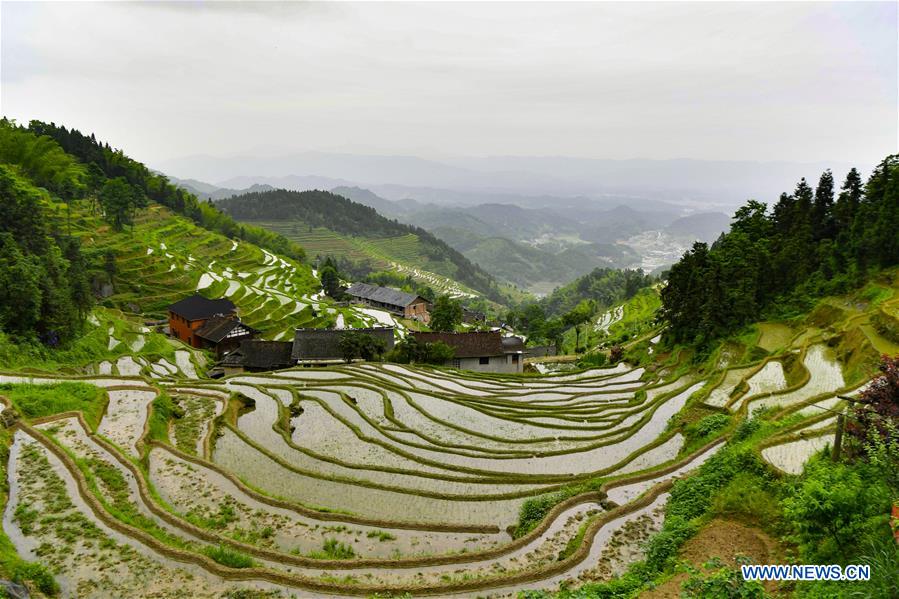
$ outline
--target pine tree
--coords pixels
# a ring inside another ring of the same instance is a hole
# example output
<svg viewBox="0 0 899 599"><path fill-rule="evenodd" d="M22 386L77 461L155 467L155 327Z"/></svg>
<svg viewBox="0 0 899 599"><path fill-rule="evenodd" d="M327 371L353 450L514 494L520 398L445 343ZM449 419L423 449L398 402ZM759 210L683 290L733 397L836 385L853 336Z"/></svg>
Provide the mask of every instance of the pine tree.
<svg viewBox="0 0 899 599"><path fill-rule="evenodd" d="M812 221L813 233L815 240L828 239L832 239L835 234L835 229L833 209L834 205L834 180L831 172L828 168L821 176L815 191L814 202L812 210Z"/></svg>

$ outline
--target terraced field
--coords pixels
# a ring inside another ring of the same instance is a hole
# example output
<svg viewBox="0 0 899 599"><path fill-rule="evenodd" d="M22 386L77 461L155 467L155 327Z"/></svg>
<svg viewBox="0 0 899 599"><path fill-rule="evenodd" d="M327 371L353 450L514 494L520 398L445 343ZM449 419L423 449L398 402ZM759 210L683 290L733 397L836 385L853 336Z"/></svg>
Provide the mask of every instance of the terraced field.
<svg viewBox="0 0 899 599"><path fill-rule="evenodd" d="M3 527L25 558L44 559L47 545L56 547L50 561L66 594L103 597L114 588L114 574L97 575L106 562L135 581L152 579L157 596L175 596L186 580L196 580L197 596L217 596L246 586L316 596L411 592L415 595L507 596L522 588L553 588L560 583L606 576L612 555L641 556L640 540L659 527L671 481L690 473L722 447L720 437L687 447L685 437L669 423L676 414L707 396L713 404L747 414L762 399L795 416L790 427L759 451L776 468L791 473L832 438L833 421L814 407L849 389L826 369L840 366L814 340L801 349L810 377L805 384L773 390L752 383L774 360L724 373L720 378L662 380L629 366L539 377L494 376L378 364L239 375L216 381L196 379L189 354L162 366L165 375L134 357L137 370L74 379L106 390L107 404L97 427L72 411L16 424L10 456L11 489ZM28 516L50 505L92 534L73 543L52 522ZM554 496L542 519L520 521L522 506L532 498ZM11 374L0 376L0 383L52 384L62 378ZM139 597L144 590L136 582L133 588L116 588L117 597ZM755 394L727 391L747 382Z"/></svg>
<svg viewBox="0 0 899 599"><path fill-rule="evenodd" d="M379 316L332 305L322 294L320 284L309 265L280 257L249 243L234 240L195 226L185 218L173 215L160 206L154 205L139 214L133 230L115 233L95 215L79 214L77 231L87 248L100 253L113 252L116 258L115 289L108 301L132 311L163 316L168 305L191 293L200 292L209 297L227 297L235 303L243 320L264 332L265 338L282 339L290 337L296 327L332 327L342 313L346 326L364 326L375 322Z"/></svg>
<svg viewBox="0 0 899 599"><path fill-rule="evenodd" d="M488 377L387 365L363 365L322 370L301 369L207 381L187 378L183 363L165 378L151 379L143 367L139 378L85 377L77 380L104 388L109 400L96 429L76 412L20 422L14 435L9 468L14 480L4 527L22 554L35 559L44 544L64 542L50 523L35 525L22 515L55 501L91 531L101 550L82 540L53 562L65 591L83 596L104 596L112 584L87 566L120 553L132 557L118 566L160 571L156 589L164 596L195 575L211 595L249 580L306 593L365 595L380 591L465 595L529 581L549 580L579 570L585 554L558 561L558 552L588 524L604 538L661 497L674 475L684 474L716 451L716 444L680 457L684 437L665 428L670 417L685 405L700 383L641 380L642 369L620 368L541 378ZM589 481L598 482L592 491L571 494L531 530L515 535L520 507L527 499ZM0 382L50 384L59 379L8 374ZM162 397L170 398L176 409L162 409ZM122 589L122 596L140 596L137 589ZM612 488L623 507L606 497Z"/></svg>
<svg viewBox="0 0 899 599"><path fill-rule="evenodd" d="M193 596L241 595L248 588L275 596L361 596L384 595L509 597L524 589L547 589L609 578L644 555L644 540L660 528L673 481L689 475L719 451L736 424L749 417L762 418L772 432L752 447L781 476L798 474L807 460L833 443L836 412L846 405L838 396L857 394L869 378L860 365L876 356L876 344L858 330L873 305L810 315L808 326L777 330L779 352L711 372L657 367L668 358L660 351L654 368L615 367L538 376L492 375L379 363L237 375L218 380L202 379L204 357L101 308L94 313L91 344L111 349L112 358L80 370L81 375L0 373L12 402L20 401L15 385L75 381L102 389L102 403L78 412L69 407L34 415L27 406L2 400L11 443L7 468L10 483L3 528L22 557L47 564L67 596L104 597L182 596L187 584ZM731 423L707 436L697 436L685 424L711 416ZM739 354L730 348L709 358L714 365ZM898 300L885 293L877 309L893 310ZM659 347L658 333L649 330L640 341ZM281 263L264 254L266 268ZM256 276L268 280L280 268Z"/></svg>

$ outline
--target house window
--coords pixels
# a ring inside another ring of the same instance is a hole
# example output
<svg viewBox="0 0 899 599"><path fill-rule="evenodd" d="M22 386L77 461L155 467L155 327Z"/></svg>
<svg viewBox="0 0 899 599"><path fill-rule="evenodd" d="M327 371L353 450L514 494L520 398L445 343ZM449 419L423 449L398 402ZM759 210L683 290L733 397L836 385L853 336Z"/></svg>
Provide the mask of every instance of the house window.
<svg viewBox="0 0 899 599"><path fill-rule="evenodd" d="M461 360L457 359L453 359L452 361L452 365L453 367L458 369L461 368Z"/></svg>
<svg viewBox="0 0 899 599"><path fill-rule="evenodd" d="M519 361L519 354L513 354L512 358L512 362L514 363L518 363Z"/></svg>
<svg viewBox="0 0 899 599"><path fill-rule="evenodd" d="M481 365L485 365L489 364L490 359L488 358L490 357L480 357L479 360L479 364Z"/></svg>

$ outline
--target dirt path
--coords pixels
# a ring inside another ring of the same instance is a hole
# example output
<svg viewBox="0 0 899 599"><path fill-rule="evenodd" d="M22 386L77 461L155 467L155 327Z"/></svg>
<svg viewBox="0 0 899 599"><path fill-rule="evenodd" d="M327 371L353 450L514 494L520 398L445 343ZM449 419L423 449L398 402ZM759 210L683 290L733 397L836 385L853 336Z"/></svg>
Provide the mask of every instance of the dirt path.
<svg viewBox="0 0 899 599"><path fill-rule="evenodd" d="M723 564L733 567L737 556L747 556L754 564L780 563L782 554L781 548L777 541L761 530L732 520L716 519L707 525L694 537L685 543L680 553L680 558L698 568L716 556ZM686 572L675 576L653 590L646 591L639 595L640 599L679 599L681 595L681 585L688 577ZM776 585L769 582L766 586L766 592L775 591Z"/></svg>

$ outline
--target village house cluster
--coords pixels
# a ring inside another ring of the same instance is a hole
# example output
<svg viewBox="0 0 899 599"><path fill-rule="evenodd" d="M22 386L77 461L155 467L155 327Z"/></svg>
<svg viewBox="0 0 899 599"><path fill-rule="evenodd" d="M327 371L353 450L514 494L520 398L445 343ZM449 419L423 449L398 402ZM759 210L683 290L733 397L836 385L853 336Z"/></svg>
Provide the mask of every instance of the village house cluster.
<svg viewBox="0 0 899 599"><path fill-rule="evenodd" d="M393 326L347 329L298 328L292 341L274 341L258 339L259 331L241 322L236 306L229 299L212 299L196 294L168 306L169 334L194 347L214 351L219 361L213 374L226 375L244 372L262 372L298 366L318 366L344 362L341 339L349 332L368 335L381 340L387 353L394 347L397 332ZM523 339L512 336L504 336L500 330L461 333L431 332L410 332L421 343L443 342L454 350L454 356L443 365L450 367L483 372L521 373L525 352ZM355 282L347 292L354 302L426 324L430 321L429 303L422 297L392 289ZM468 312L468 321L485 322L483 314Z"/></svg>

